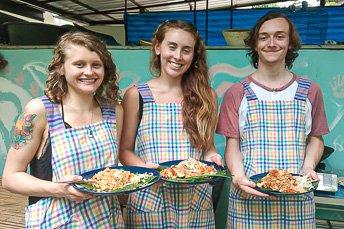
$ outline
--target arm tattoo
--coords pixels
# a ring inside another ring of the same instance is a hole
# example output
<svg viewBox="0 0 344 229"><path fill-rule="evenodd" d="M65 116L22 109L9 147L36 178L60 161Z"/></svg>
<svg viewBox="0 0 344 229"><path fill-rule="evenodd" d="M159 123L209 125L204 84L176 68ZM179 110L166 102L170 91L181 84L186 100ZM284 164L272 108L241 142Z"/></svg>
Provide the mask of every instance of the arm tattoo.
<svg viewBox="0 0 344 229"><path fill-rule="evenodd" d="M33 123L32 123L34 119L37 115L33 114L25 115L24 114L19 117L15 127L15 130L14 137L11 144L14 149L20 149L24 146L32 139L33 129Z"/></svg>

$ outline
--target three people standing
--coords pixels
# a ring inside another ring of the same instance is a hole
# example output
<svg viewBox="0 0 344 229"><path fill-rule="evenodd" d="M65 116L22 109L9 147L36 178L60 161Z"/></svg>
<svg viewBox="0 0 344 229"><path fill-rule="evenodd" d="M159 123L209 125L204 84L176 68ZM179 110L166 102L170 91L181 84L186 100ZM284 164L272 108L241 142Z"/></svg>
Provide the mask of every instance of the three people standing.
<svg viewBox="0 0 344 229"><path fill-rule="evenodd" d="M205 47L196 27L189 23L177 20L167 21L161 24L154 33L150 66L154 78L148 82L140 83L127 90L123 98L124 117L119 102L116 70L109 53L103 44L91 35L80 33L66 34L60 39L49 67L46 96L30 101L17 123L15 137L6 162L3 181L4 187L14 192L31 196L26 219L27 227L93 226L125 227L116 197L95 197L78 192L68 184L58 184L53 181L73 181L81 178L75 175L86 170L117 164L117 148L120 160L124 165L158 168L158 164L165 161L192 158L210 161L222 166L222 159L214 147L214 131L226 137L225 160L233 177L230 191L227 224L229 228L315 228L315 207L312 193L294 196L271 197L254 189L255 185L248 177L271 170L282 168L294 173L309 174L313 179L317 179L315 168L321 157L324 146L322 136L329 133L321 90L318 85L289 71L301 46L301 42L294 25L285 15L278 13L269 13L257 21L246 42L255 72L230 88L225 95L217 124L217 97L210 84ZM187 186L159 183L149 188L130 194L126 210L126 228L215 228L211 189L208 184ZM31 164L31 175L25 173L28 164ZM119 146L120 132L122 139Z"/></svg>

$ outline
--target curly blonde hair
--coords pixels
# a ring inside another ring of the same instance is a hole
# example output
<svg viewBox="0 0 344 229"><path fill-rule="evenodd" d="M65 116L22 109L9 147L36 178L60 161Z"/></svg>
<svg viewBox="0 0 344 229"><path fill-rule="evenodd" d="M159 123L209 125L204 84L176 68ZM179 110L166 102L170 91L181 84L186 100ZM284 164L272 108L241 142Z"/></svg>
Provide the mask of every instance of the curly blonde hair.
<svg viewBox="0 0 344 229"><path fill-rule="evenodd" d="M160 57L154 52L154 48L158 43L162 43L168 30L175 29L181 29L191 34L195 38L194 57L191 66L183 76L182 81L183 102L182 103L183 125L186 131L189 135L191 144L197 149L205 151L213 144L215 127L217 122L217 110L216 103L214 100L208 72L206 49L201 37L198 32L196 27L192 24L184 21L176 20L171 20L163 23L159 26L153 36L152 43L152 56L150 62L150 69L153 75L160 76L161 64Z"/></svg>
<svg viewBox="0 0 344 229"><path fill-rule="evenodd" d="M43 93L53 102L60 103L63 96L67 94L68 88L65 76L61 74L66 55L65 50L72 44L82 46L98 54L104 65L105 75L102 84L96 91L94 97L100 102L110 104L119 103L120 99L120 93L118 85L117 86L118 75L116 71L116 66L112 59L111 53L108 51L105 43L97 37L91 34L84 32L69 32L61 36L54 51L52 59L48 67L48 77L46 81L46 88Z"/></svg>

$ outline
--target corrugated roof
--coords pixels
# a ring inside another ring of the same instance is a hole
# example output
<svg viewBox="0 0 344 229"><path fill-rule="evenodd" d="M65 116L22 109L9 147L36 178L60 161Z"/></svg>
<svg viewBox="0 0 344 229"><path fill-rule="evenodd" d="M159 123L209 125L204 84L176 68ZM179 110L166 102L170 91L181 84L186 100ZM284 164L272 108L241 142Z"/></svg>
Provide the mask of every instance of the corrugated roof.
<svg viewBox="0 0 344 229"><path fill-rule="evenodd" d="M151 12L159 12L184 11L226 9L270 3L279 2L283 2L285 1L267 0L197 0L120 0L122 1L114 0L1 0L17 5L19 8L24 6L51 12L56 14L60 17L93 25L106 24L123 24L125 13L135 14Z"/></svg>

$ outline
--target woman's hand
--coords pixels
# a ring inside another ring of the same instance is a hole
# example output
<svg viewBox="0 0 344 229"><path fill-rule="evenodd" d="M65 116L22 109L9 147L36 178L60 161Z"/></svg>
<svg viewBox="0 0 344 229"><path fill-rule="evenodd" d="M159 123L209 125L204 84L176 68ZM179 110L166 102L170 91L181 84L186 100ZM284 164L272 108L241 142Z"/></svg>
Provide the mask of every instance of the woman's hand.
<svg viewBox="0 0 344 229"><path fill-rule="evenodd" d="M243 191L248 194L264 197L269 197L269 195L258 191L253 188L257 186L256 185L253 181L251 181L245 176L239 176L233 175L232 180L232 184Z"/></svg>
<svg viewBox="0 0 344 229"><path fill-rule="evenodd" d="M203 160L213 162L215 163L219 166L223 167L223 162L222 158L220 154L216 153L217 154L207 155L203 158L205 159Z"/></svg>
<svg viewBox="0 0 344 229"><path fill-rule="evenodd" d="M301 174L302 174L309 177L313 180L320 181L320 180L317 174L313 169L314 168L308 168L304 167L303 169L302 167Z"/></svg>
<svg viewBox="0 0 344 229"><path fill-rule="evenodd" d="M62 178L59 182L65 182L67 183L62 183L52 182L52 187L54 197L61 197L66 198L73 201L80 202L93 197L95 196L88 194L81 192L80 192L73 187L69 182L76 182L82 180L82 176L70 175L70 176L66 176Z"/></svg>
<svg viewBox="0 0 344 229"><path fill-rule="evenodd" d="M153 163L152 162L148 162L145 164L147 168L155 169L159 168L159 164Z"/></svg>

